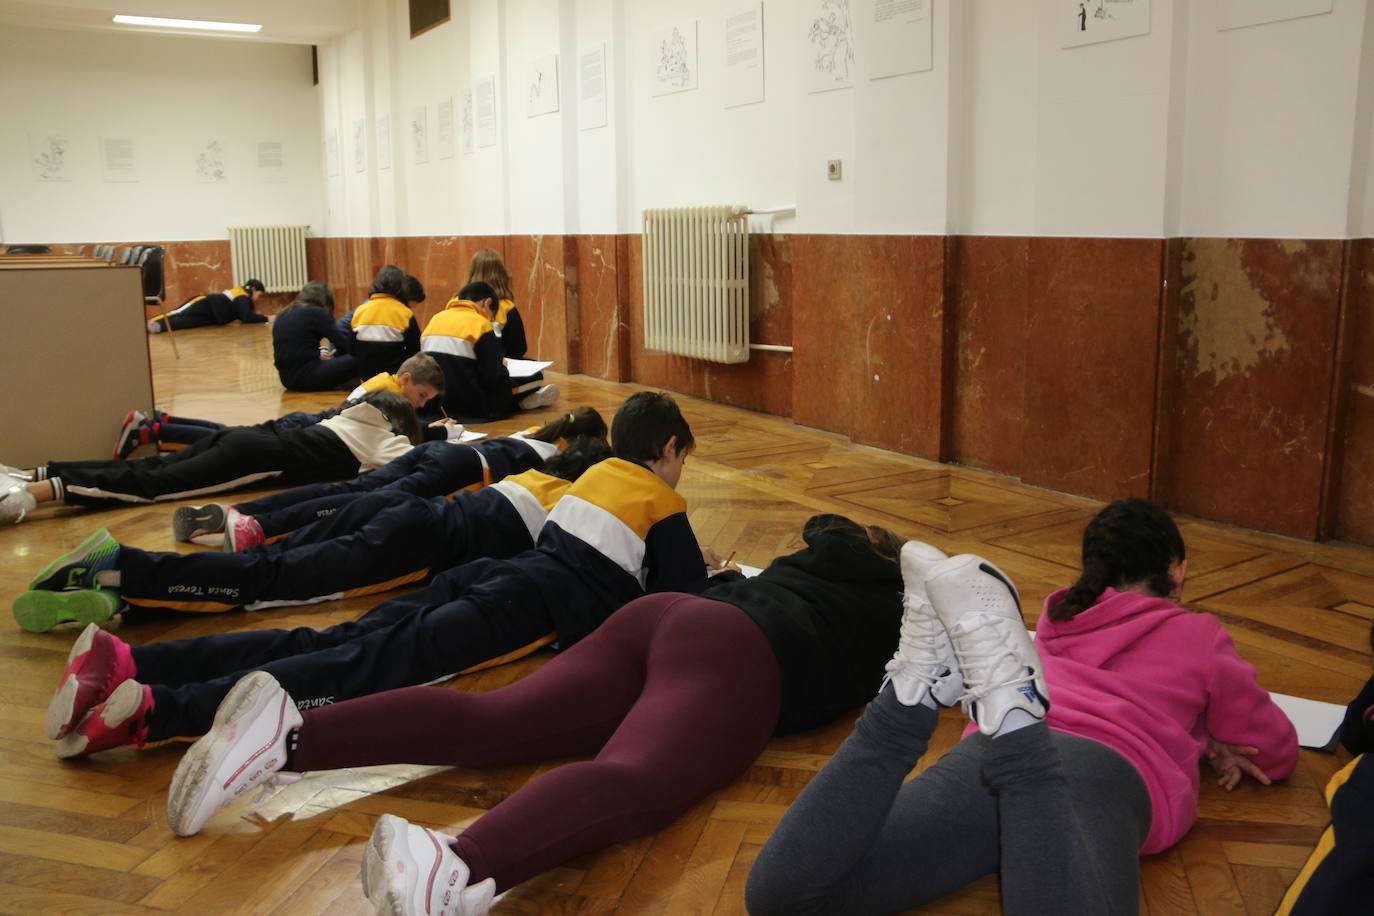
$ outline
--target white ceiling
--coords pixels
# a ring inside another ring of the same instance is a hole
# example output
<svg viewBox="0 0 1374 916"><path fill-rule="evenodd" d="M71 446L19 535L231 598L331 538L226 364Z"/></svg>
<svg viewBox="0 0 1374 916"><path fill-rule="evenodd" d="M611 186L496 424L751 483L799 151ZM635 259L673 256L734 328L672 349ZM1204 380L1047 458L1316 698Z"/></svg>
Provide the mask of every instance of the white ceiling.
<svg viewBox="0 0 1374 916"><path fill-rule="evenodd" d="M0 23L51 28L90 29L220 37L271 42L313 44L349 31L355 24L357 3L368 0L234 0L230 2L213 2L209 0L0 0ZM190 32L114 24L112 17L118 13L135 15L262 24L264 29L253 35L206 32Z"/></svg>

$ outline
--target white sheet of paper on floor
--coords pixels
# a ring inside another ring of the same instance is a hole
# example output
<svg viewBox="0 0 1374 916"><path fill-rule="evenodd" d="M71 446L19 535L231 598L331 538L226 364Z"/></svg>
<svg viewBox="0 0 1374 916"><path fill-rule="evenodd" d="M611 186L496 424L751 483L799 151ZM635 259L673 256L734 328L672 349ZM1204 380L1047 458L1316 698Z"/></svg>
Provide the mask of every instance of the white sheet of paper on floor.
<svg viewBox="0 0 1374 916"><path fill-rule="evenodd" d="M469 430L464 430L458 442L465 443L476 441L487 437L488 433Z"/></svg>
<svg viewBox="0 0 1374 916"><path fill-rule="evenodd" d="M1333 750L1336 740L1336 734L1344 718L1346 707L1342 705L1312 700L1271 692L1270 696L1289 718L1297 729L1299 743L1301 747L1323 750Z"/></svg>
<svg viewBox="0 0 1374 916"><path fill-rule="evenodd" d="M510 376L516 378L522 378L531 376L552 366L554 361L546 361L512 358L507 358L506 367Z"/></svg>

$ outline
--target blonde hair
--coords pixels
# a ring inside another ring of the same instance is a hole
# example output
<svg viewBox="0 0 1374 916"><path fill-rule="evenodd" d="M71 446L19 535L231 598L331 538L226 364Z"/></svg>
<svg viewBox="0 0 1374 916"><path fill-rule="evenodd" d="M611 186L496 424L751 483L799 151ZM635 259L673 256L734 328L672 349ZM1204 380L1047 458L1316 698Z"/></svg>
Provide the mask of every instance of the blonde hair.
<svg viewBox="0 0 1374 916"><path fill-rule="evenodd" d="M484 248L475 253L471 262L467 283L484 282L490 285L497 294L498 299L513 299L510 276L500 254L492 248ZM494 311L496 303L492 303Z"/></svg>

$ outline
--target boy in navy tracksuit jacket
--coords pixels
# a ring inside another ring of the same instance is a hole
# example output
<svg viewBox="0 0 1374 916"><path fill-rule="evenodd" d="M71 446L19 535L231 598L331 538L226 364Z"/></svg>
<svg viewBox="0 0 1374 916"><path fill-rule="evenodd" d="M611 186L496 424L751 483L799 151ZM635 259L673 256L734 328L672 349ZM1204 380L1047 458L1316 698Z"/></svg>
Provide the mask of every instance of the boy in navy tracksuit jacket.
<svg viewBox="0 0 1374 916"><path fill-rule="evenodd" d="M176 309L158 315L147 321L148 333L159 333L168 329L179 330L212 325L224 325L236 320L245 324L264 323L268 320L266 316L255 313L254 306L265 292L265 285L258 279L248 279L240 286L218 293L210 293L193 296Z"/></svg>
<svg viewBox="0 0 1374 916"><path fill-rule="evenodd" d="M611 434L619 457L599 463L571 485L549 515L535 549L508 560L480 559L440 574L425 590L380 605L359 620L322 630L258 631L218 635L75 655L65 679L106 686L82 695L86 707L61 710L68 733L57 751L64 756L76 756L108 748L206 732L220 702L239 677L257 667L271 672L304 708L403 686L420 684L522 656L556 639L563 648L579 640L624 603L650 590L698 592L709 582L703 555L686 517L685 502L675 489L694 439L671 397L643 391L630 398L617 414ZM94 656L101 672L78 670ZM54 703L67 703L60 687Z"/></svg>
<svg viewBox="0 0 1374 916"><path fill-rule="evenodd" d="M128 608L173 610L206 613L307 604L380 592L424 579L431 574L483 557L510 557L531 549L549 511L574 479L611 453L604 440L582 437L564 454L550 460L547 471L529 470L449 500L442 497L426 499L400 491L384 490L364 495L345 510L301 530L281 542L229 553L211 551L185 554L146 551L116 544L110 569L118 573L117 584L103 576ZM67 565L60 561L33 582L37 590L63 587Z"/></svg>
<svg viewBox="0 0 1374 916"><path fill-rule="evenodd" d="M509 436L466 444L451 442L426 442L380 468L349 481L332 484L312 484L275 493L227 508L215 504L180 508L174 513L173 528L177 540L190 541L201 535L225 532L225 549L240 549L280 537L336 512L362 495L382 489L403 492L424 498L448 496L464 489L474 489L523 471L538 468L560 450L563 441L579 434L605 438L606 425L595 408L581 407L542 426Z"/></svg>

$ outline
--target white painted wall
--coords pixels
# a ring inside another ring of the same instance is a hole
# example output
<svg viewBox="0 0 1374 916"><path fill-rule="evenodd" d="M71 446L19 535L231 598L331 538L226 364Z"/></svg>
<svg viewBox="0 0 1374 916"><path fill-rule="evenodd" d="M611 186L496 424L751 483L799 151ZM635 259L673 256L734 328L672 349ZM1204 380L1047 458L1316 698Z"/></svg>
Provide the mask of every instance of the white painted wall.
<svg viewBox="0 0 1374 916"><path fill-rule="evenodd" d="M765 101L734 109L723 108L724 16L735 0L453 0L453 20L411 40L403 0L359 4L357 27L320 45L321 87L309 87L304 49L201 39L10 29L0 35L0 79L33 88L6 96L13 111L0 138L0 213L8 239L219 238L229 221L307 221L336 236L637 232L643 207L722 202L797 209L756 225L784 232L1132 236L1339 237L1374 233L1374 15L1367 0L1334 0L1332 13L1218 33L1215 0L1153 0L1149 35L1063 49L1065 0L933 0L933 68L926 72L870 81L861 41L854 87L817 94L807 92L803 35L819 0L765 0ZM250 141L281 136L290 144L291 180L283 185L199 185L188 174L186 145L227 125L250 124L253 135L234 134L232 155L246 155ZM497 79L498 143L464 155L460 130L453 158L439 157L438 102L450 96L461 119L462 92L488 73ZM653 32L673 22L697 25L699 89L653 97ZM608 51L608 124L596 130L578 129L578 53L603 41ZM28 173L27 133L62 129L75 136L72 183L39 186ZM95 166L95 140L113 130L139 135L144 180L137 185L105 185ZM558 54L561 104L557 114L527 117L524 92L532 60ZM429 161L414 162L408 124L415 107L425 106ZM377 118L392 122L392 167L377 168ZM160 98L158 113L104 102L110 94L132 98L151 91ZM323 147L330 130L338 135L339 175L325 177ZM355 171L353 129L365 122L365 169ZM826 180L825 161L843 160L844 180ZM858 16L872 0L850 0Z"/></svg>
<svg viewBox="0 0 1374 916"><path fill-rule="evenodd" d="M10 25L0 29L0 85L5 87L4 115L0 130L0 221L6 242L65 242L224 239L230 224L306 223L316 235L324 232L320 145L320 90L311 84L309 47L93 31L61 31ZM69 141L69 182L38 182L30 166L30 134L40 136L63 134ZM139 182L107 183L103 179L98 145L102 137L133 138ZM218 137L227 143L227 182L199 182L194 172L194 145ZM257 141L285 142L287 181L268 183L255 178Z"/></svg>
<svg viewBox="0 0 1374 916"><path fill-rule="evenodd" d="M1181 235L1228 237L1340 238L1347 234L1361 53L1368 7L1366 3L1337 0L1330 14L1217 32L1215 0L1191 4L1185 148L1182 195Z"/></svg>

